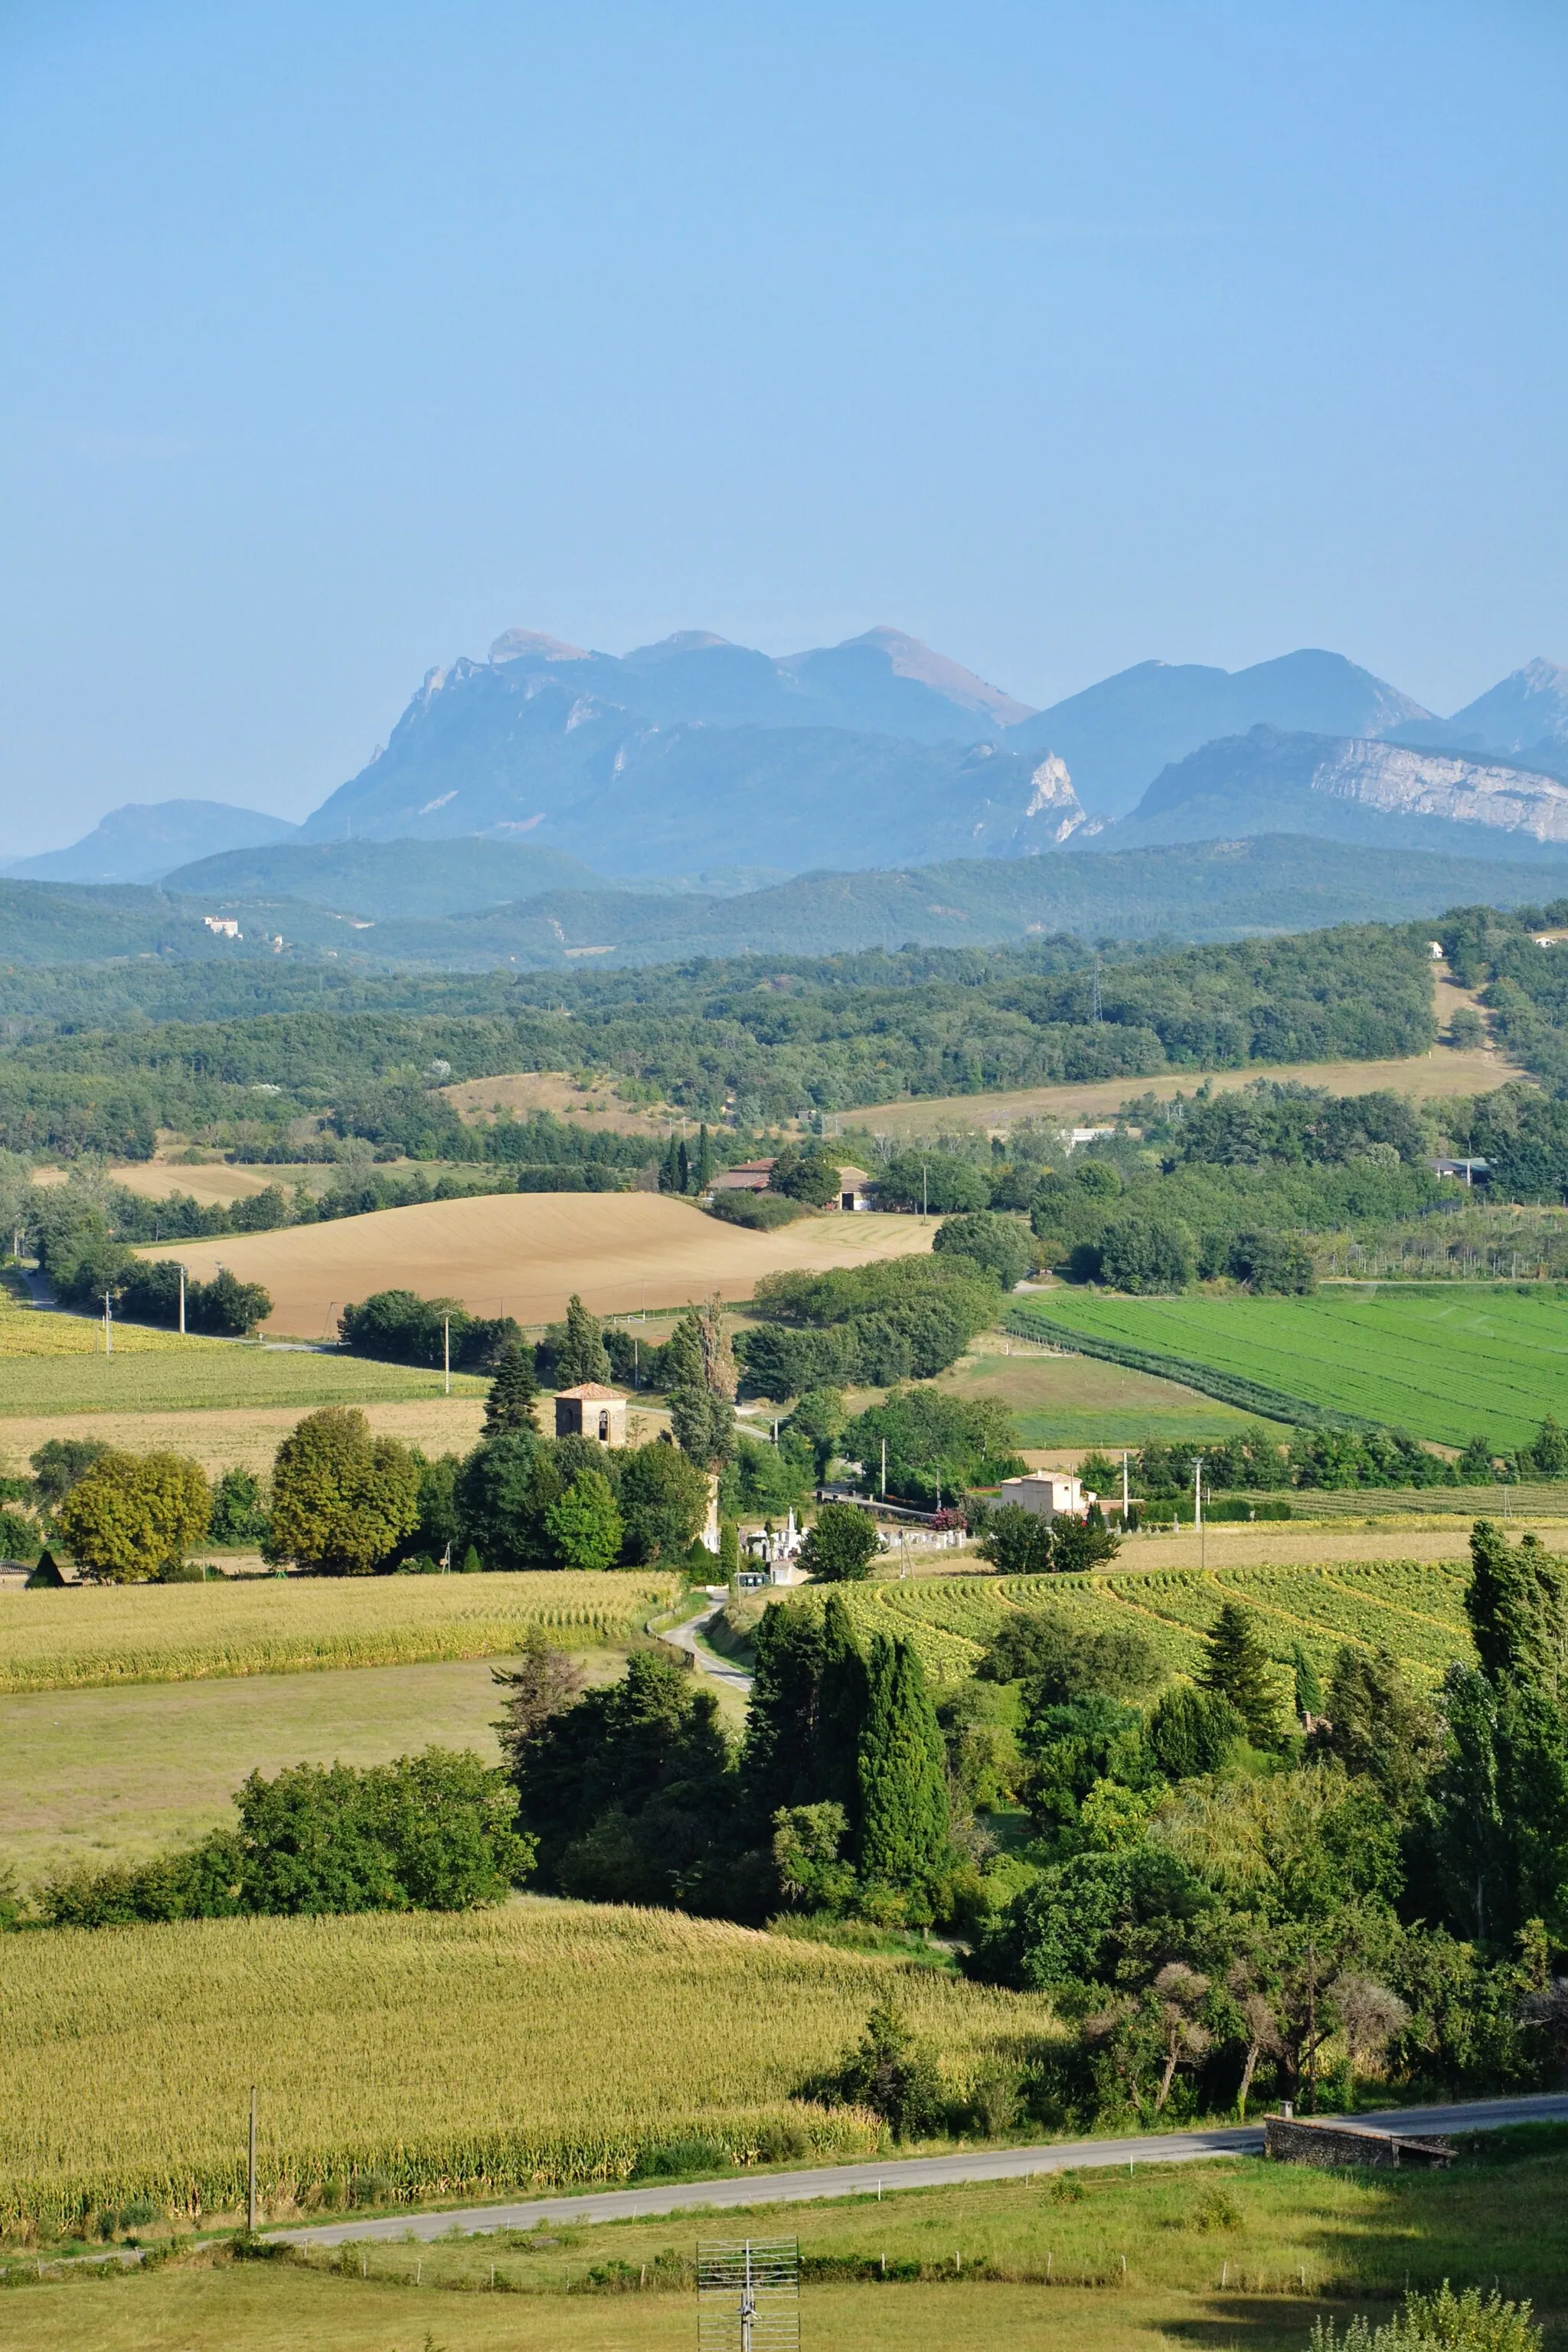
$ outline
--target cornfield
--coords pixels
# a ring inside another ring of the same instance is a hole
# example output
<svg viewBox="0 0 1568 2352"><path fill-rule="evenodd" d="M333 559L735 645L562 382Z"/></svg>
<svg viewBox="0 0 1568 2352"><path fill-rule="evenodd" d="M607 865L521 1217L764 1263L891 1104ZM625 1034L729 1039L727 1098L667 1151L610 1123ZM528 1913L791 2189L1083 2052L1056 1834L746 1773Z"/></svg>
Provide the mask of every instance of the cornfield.
<svg viewBox="0 0 1568 2352"><path fill-rule="evenodd" d="M621 1639L675 1594L679 1580L654 1570L604 1573L552 1572L336 1580L263 1579L235 1582L0 1593L0 1693L458 1660L507 1654L532 1627L581 1643Z"/></svg>
<svg viewBox="0 0 1568 2352"><path fill-rule="evenodd" d="M716 2142L742 2163L779 2150L782 2126L799 2152L862 2154L878 2143L873 2116L789 2098L858 2038L868 2011L895 1973L911 2026L938 2048L954 2089L1053 2026L1044 2000L971 1987L934 1970L672 1914L522 1899L495 1912L205 1922L114 1930L40 1932L11 1938L0 1986L6 2095L0 2102L0 2226L57 2227L139 2199L184 2215L233 2211L244 2200L248 2085L259 2088L258 2168L264 2204L273 2213L340 2203L370 2180L378 2202L628 2178L642 2148L695 2136Z"/></svg>

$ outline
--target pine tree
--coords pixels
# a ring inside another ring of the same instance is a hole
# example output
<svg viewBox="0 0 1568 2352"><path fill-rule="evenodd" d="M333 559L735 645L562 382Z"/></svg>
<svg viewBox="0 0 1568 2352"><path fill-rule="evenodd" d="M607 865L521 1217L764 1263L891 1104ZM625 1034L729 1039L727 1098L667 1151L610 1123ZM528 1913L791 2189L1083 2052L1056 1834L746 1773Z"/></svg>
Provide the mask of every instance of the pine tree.
<svg viewBox="0 0 1568 2352"><path fill-rule="evenodd" d="M949 1854L949 1811L945 1749L916 1651L905 1641L880 1636L874 1639L867 1667L867 1704L857 1766L860 1800L859 1856L863 1879L894 1890L905 1898L911 1919L931 1916L931 1893Z"/></svg>
<svg viewBox="0 0 1568 2352"><path fill-rule="evenodd" d="M610 1367L599 1321L585 1307L579 1295L574 1293L568 1303L562 1340L556 1358L556 1385L565 1389L584 1383L608 1381Z"/></svg>
<svg viewBox="0 0 1568 2352"><path fill-rule="evenodd" d="M533 1370L532 1350L517 1342L510 1342L500 1352L485 1408L483 1434L487 1439L517 1430L533 1430L535 1426L532 1409L540 1390Z"/></svg>
<svg viewBox="0 0 1568 2352"><path fill-rule="evenodd" d="M1198 1677L1200 1687L1226 1698L1241 1718L1254 1744L1266 1744L1277 1738L1279 1728L1278 1701L1269 1657L1256 1635L1250 1612L1239 1603L1226 1602L1207 1638L1205 1661Z"/></svg>
<svg viewBox="0 0 1568 2352"><path fill-rule="evenodd" d="M693 1176L693 1189L700 1194L706 1193L710 1189L713 1173L713 1154L709 1128L704 1121L700 1127L697 1154Z"/></svg>

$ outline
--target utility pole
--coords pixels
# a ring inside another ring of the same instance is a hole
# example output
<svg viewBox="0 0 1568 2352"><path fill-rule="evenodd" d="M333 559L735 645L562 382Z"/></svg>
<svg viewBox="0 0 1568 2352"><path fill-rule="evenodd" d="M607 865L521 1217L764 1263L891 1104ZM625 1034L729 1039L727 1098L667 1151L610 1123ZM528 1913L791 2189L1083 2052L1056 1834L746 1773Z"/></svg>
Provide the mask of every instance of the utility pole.
<svg viewBox="0 0 1568 2352"><path fill-rule="evenodd" d="M110 1291L106 1288L104 1295L104 1321L105 1350L106 1356L112 1353L111 1332L111 1307Z"/></svg>
<svg viewBox="0 0 1568 2352"><path fill-rule="evenodd" d="M186 1335L186 1271L182 1261L179 1265L179 1302L178 1328L181 1335Z"/></svg>
<svg viewBox="0 0 1568 2352"><path fill-rule="evenodd" d="M254 2236L257 2227L258 2214L257 2166L257 2090L253 2084L250 2092L247 2167L247 2232Z"/></svg>
<svg viewBox="0 0 1568 2352"><path fill-rule="evenodd" d="M922 1178L922 1220L929 1215L929 1194L927 1164L923 1160L921 1163Z"/></svg>
<svg viewBox="0 0 1568 2352"><path fill-rule="evenodd" d="M1122 1525L1124 1534L1127 1528L1130 1510L1129 1458L1127 1449L1122 1450Z"/></svg>
<svg viewBox="0 0 1568 2352"><path fill-rule="evenodd" d="M1194 1462L1194 1523L1200 1535L1200 1569L1206 1568L1206 1536L1202 1507L1202 1475L1203 1459L1200 1454Z"/></svg>
<svg viewBox="0 0 1568 2352"><path fill-rule="evenodd" d="M887 1442L884 1436L881 1442L880 1496L885 1500L887 1493Z"/></svg>
<svg viewBox="0 0 1568 2352"><path fill-rule="evenodd" d="M450 1318L449 1314L444 1317L444 1393L449 1397L450 1393Z"/></svg>

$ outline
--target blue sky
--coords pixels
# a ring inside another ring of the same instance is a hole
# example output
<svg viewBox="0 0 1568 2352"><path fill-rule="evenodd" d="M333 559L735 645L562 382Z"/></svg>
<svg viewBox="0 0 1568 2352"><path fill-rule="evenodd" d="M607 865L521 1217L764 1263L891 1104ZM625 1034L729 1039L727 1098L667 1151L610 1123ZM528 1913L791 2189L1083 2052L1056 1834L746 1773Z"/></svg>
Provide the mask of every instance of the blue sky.
<svg viewBox="0 0 1568 2352"><path fill-rule="evenodd" d="M14 0L0 8L0 195L7 257L0 352L0 856L57 845L118 803L194 793L301 815L369 756L426 669L521 624L615 651L693 625L782 653L894 622L1039 704L1145 656L1240 665L1310 643L1340 648L1445 711L1537 653L1568 661L1567 8L1533 0L1104 0L782 5L374 0Z"/></svg>

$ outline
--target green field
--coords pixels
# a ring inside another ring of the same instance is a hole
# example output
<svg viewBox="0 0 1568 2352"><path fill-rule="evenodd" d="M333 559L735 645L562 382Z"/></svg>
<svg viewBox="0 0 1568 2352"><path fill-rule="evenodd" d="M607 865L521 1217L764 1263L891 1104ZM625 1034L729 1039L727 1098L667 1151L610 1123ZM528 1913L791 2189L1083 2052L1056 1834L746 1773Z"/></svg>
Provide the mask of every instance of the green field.
<svg viewBox="0 0 1568 2352"><path fill-rule="evenodd" d="M0 1356L0 1416L77 1413L87 1411L153 1412L213 1407L357 1404L442 1395L443 1374L345 1356L196 1340L182 1347L176 1335L167 1335L173 1343L168 1352L47 1356ZM452 1374L452 1394L484 1395L489 1382L477 1375Z"/></svg>
<svg viewBox="0 0 1568 2352"><path fill-rule="evenodd" d="M1472 1654L1462 1600L1469 1574L1468 1560L1374 1560L1366 1562L1162 1570L1116 1570L1089 1577L911 1579L847 1585L837 1589L862 1634L900 1633L912 1640L933 1680L950 1684L971 1675L991 1633L1016 1611L1058 1605L1099 1626L1134 1622L1173 1674L1192 1675L1201 1662L1205 1636L1226 1600L1238 1600L1256 1613L1260 1640L1282 1664L1299 1643L1323 1670L1342 1645L1389 1648L1416 1682L1431 1685L1452 1662ZM821 1606L819 1591L807 1587L799 1605Z"/></svg>
<svg viewBox="0 0 1568 2352"><path fill-rule="evenodd" d="M1531 2302L1555 2347L1568 2300L1567 2160L1551 2126L1489 2136L1447 2173L1329 2173L1240 2158L935 2188L597 2224L560 2223L403 2243L366 2239L268 2263L233 2263L203 2249L151 2273L45 2272L14 2262L15 2290L0 2296L0 2346L35 2352L275 2352L279 2345L341 2352L687 2352L695 2334L694 2254L700 2238L795 2237L801 2252L801 2342L871 2352L960 2352L960 2347L1016 2345L1036 2352L1169 2352L1177 2346L1303 2352L1314 2316L1361 2312L1385 2322L1408 2287L1429 2292L1445 2279Z"/></svg>
<svg viewBox="0 0 1568 2352"><path fill-rule="evenodd" d="M1430 1442L1458 1447L1478 1431L1500 1448L1528 1442L1548 1412L1568 1423L1568 1292L1543 1284L1522 1289L1336 1289L1299 1299L1191 1297L1142 1299L1063 1290L1013 1310L1016 1324L1211 1391L1284 1419L1332 1415L1403 1429Z"/></svg>
<svg viewBox="0 0 1568 2352"><path fill-rule="evenodd" d="M1152 1437L1169 1444L1205 1442L1235 1434L1258 1417L1186 1386L1081 1354L1047 1356L1015 1339L1009 1354L1005 1336L983 1334L939 1382L966 1400L998 1398L1013 1412L1020 1444L1032 1450L1136 1446Z"/></svg>

